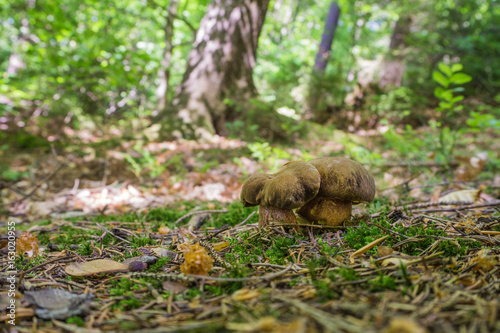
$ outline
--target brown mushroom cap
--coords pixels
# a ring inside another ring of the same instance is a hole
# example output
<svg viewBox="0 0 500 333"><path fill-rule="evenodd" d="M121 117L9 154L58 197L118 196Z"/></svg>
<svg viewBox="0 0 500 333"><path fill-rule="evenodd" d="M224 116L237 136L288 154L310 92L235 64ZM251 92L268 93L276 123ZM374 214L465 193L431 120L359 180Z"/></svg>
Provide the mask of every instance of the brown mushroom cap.
<svg viewBox="0 0 500 333"><path fill-rule="evenodd" d="M250 206L261 205L286 209L293 209L301 206L316 196L320 187L320 175L314 166L308 163L300 161L293 161L285 164L279 171L274 174L269 175L265 174L257 174L250 177L244 184L241 193L241 200L244 206Z"/></svg>
<svg viewBox="0 0 500 333"><path fill-rule="evenodd" d="M371 202L375 195L375 183L373 178L360 163L343 157L323 157L310 160L308 163L314 165L321 176L321 184L318 196L347 201L357 204L363 202Z"/></svg>
<svg viewBox="0 0 500 333"><path fill-rule="evenodd" d="M297 223L295 214L292 209L300 207L315 197L319 191L320 185L320 175L315 167L307 163L299 161L293 161L285 164L277 173L269 175L265 174L257 174L250 177L244 184L240 195L241 201L245 207L260 205L259 212L259 227L265 227L271 219L289 224Z"/></svg>

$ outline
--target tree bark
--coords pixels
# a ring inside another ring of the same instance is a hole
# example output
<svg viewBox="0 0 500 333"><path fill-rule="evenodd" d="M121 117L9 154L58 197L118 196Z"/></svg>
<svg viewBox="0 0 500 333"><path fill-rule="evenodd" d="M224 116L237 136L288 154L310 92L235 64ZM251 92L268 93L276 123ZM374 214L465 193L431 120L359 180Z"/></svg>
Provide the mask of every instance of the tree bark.
<svg viewBox="0 0 500 333"><path fill-rule="evenodd" d="M316 57L314 69L321 73L325 71L329 58L331 52L331 48L334 37L335 31L337 27L340 14L340 8L335 2L331 2L329 10L328 15L325 22L325 26L321 41L320 47Z"/></svg>
<svg viewBox="0 0 500 333"><path fill-rule="evenodd" d="M252 75L256 60L256 55L258 40L267 10L269 0L213 0L201 22L189 59L182 83L177 87L176 96L164 110L164 114L170 121L163 123L163 129L169 132L164 134L176 137L195 138L210 137L214 134L225 135L225 121L235 119L236 107L242 107L252 98L258 96L254 85Z"/></svg>
<svg viewBox="0 0 500 333"><path fill-rule="evenodd" d="M331 49L340 14L340 9L336 2L331 2L325 24L324 30L319 49L316 56L315 63L308 90L307 103L307 108L305 116L306 119L311 119L317 122L321 122L328 118L329 116L326 111L326 105L324 105L323 90L324 73L331 54Z"/></svg>
<svg viewBox="0 0 500 333"><path fill-rule="evenodd" d="M160 67L158 81L159 79L159 84L156 90L157 102L157 110L159 111L164 109L166 105L171 63L173 47L172 41L173 37L174 29L173 23L178 9L179 0L171 0L167 10L168 12L164 31L165 35L165 45L164 52Z"/></svg>
<svg viewBox="0 0 500 333"><path fill-rule="evenodd" d="M390 86L393 87L400 87L405 68L404 61L403 51L405 47L405 40L410 31L411 22L412 22L411 16L403 15L397 20L390 42L388 55L381 65L380 72L380 87Z"/></svg>

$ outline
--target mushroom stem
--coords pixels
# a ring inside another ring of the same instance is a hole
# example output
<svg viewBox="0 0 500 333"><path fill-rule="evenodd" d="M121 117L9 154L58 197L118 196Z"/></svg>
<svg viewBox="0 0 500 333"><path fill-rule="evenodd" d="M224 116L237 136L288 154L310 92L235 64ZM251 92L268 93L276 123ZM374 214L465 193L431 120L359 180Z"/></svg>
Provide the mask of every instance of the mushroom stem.
<svg viewBox="0 0 500 333"><path fill-rule="evenodd" d="M309 221L332 226L336 226L351 218L352 202L318 196L313 199L297 210L297 213Z"/></svg>
<svg viewBox="0 0 500 333"><path fill-rule="evenodd" d="M275 207L261 205L259 209L259 228L265 227L269 225L269 221L276 221L285 223L290 224L296 224L297 222L296 217L294 213L291 209L283 209Z"/></svg>

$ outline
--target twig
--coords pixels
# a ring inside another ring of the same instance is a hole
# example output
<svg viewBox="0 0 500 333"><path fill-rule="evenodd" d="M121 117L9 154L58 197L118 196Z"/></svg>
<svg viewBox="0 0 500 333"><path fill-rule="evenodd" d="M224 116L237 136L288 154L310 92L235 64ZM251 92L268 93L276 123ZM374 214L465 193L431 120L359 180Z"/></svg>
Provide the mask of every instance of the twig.
<svg viewBox="0 0 500 333"><path fill-rule="evenodd" d="M331 226L325 225L305 224L299 224L281 223L270 223L270 226L275 227L279 226L294 227L308 227L324 229L331 229L342 230L347 229L352 227L348 226ZM351 226L354 227L356 226Z"/></svg>
<svg viewBox="0 0 500 333"><path fill-rule="evenodd" d="M453 212L461 210L465 210L477 208L491 207L500 206L500 200L497 200L497 201L486 203L474 205L468 205L459 207L447 208L433 209L429 209L413 212L416 213L437 212Z"/></svg>
<svg viewBox="0 0 500 333"><path fill-rule="evenodd" d="M177 224L183 220L191 216L199 214L214 213L226 213L229 211L227 210L205 210L201 211L197 211L189 213L183 216L174 222L174 224Z"/></svg>
<svg viewBox="0 0 500 333"><path fill-rule="evenodd" d="M116 235L98 223L96 223L97 226L114 237L127 243L130 244L131 242Z"/></svg>
<svg viewBox="0 0 500 333"><path fill-rule="evenodd" d="M359 327L352 324L337 316L333 316L326 312L311 306L298 300L283 296L274 296L275 299L280 300L293 306L302 311L322 325L323 325L326 330L332 332L339 332L343 330L346 330L350 332L363 332L366 330L362 327Z"/></svg>
<svg viewBox="0 0 500 333"><path fill-rule="evenodd" d="M288 272L292 267L292 263L284 269L275 273L270 274L256 277L238 278L222 278L206 276L198 275L187 275L167 273L150 273L140 272L129 274L127 276L136 277L148 277L155 278L161 280L168 280L191 281L206 280L220 282L241 282L254 281L271 280L281 276Z"/></svg>
<svg viewBox="0 0 500 333"><path fill-rule="evenodd" d="M239 227L244 224L254 215L259 211L255 211L253 212L244 220L235 226L235 228Z"/></svg>

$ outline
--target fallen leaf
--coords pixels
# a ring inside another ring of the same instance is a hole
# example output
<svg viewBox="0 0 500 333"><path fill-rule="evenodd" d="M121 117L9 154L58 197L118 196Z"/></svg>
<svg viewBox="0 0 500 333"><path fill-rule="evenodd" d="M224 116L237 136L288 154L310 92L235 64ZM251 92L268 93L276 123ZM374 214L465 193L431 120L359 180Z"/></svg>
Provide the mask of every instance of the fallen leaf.
<svg viewBox="0 0 500 333"><path fill-rule="evenodd" d="M392 254L394 251L393 249L385 246L379 246L377 249L377 254L382 257Z"/></svg>
<svg viewBox="0 0 500 333"><path fill-rule="evenodd" d="M228 247L229 247L230 244L227 242L218 242L220 243L216 243L212 244L214 249L216 250L214 251L218 251L217 252L222 250Z"/></svg>
<svg viewBox="0 0 500 333"><path fill-rule="evenodd" d="M390 258L383 260L381 264L383 266L387 266L391 264L396 266L400 266L402 264L406 264L410 261L408 260L407 260L399 258Z"/></svg>
<svg viewBox="0 0 500 333"><path fill-rule="evenodd" d="M91 302L95 297L91 294L86 294L78 295L63 290L48 288L38 291L29 291L25 292L25 298L29 303L38 307L39 308L34 310L37 316L43 319L61 319L63 320L73 316L81 315L85 315L88 311Z"/></svg>
<svg viewBox="0 0 500 333"><path fill-rule="evenodd" d="M247 288L242 288L237 291L232 295L232 299L236 301L244 301L249 300L253 298L257 297L261 294L260 293L259 291L254 289L252 290L251 290Z"/></svg>
<svg viewBox="0 0 500 333"><path fill-rule="evenodd" d="M32 234L28 232L23 232L21 236L16 240L16 251L18 254L22 254L28 257L32 257L39 254L38 239Z"/></svg>
<svg viewBox="0 0 500 333"><path fill-rule="evenodd" d="M183 292L187 289L187 286L184 285L180 283L172 281L166 281L162 282L163 291L168 291L173 293L175 294L179 294Z"/></svg>
<svg viewBox="0 0 500 333"><path fill-rule="evenodd" d="M65 271L68 275L77 276L87 276L95 274L103 273L107 273L128 272L128 265L111 260L105 259L100 259L98 260L91 261L80 263L73 263L67 266Z"/></svg>
<svg viewBox="0 0 500 333"><path fill-rule="evenodd" d="M455 191L445 195L437 200L440 202L465 201L476 202L479 198L480 192L482 191L478 190L461 190L459 191Z"/></svg>
<svg viewBox="0 0 500 333"><path fill-rule="evenodd" d="M498 262L495 257L495 256L491 254L491 249L482 249L476 253L476 256L471 260L470 264L473 265L477 263L472 269L476 271L481 269L484 273L489 271L498 264Z"/></svg>
<svg viewBox="0 0 500 333"><path fill-rule="evenodd" d="M396 317L391 320L388 327L383 330L384 333L428 333L427 329L421 326L414 319L407 317Z"/></svg>

